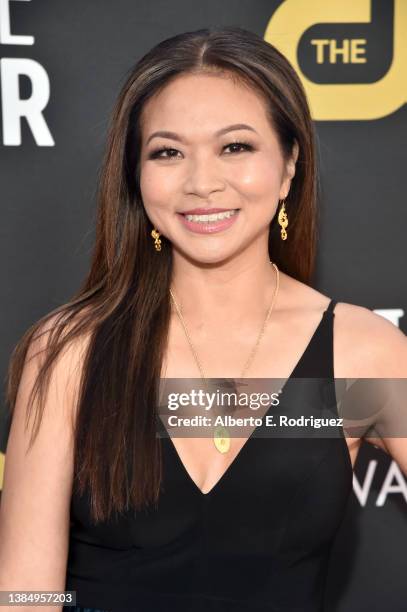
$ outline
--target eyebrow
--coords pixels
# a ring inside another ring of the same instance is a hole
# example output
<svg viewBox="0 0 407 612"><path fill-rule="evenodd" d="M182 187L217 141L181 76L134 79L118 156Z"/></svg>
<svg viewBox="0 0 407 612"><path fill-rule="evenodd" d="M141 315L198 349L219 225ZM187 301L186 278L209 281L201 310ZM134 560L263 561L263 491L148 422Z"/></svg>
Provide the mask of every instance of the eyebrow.
<svg viewBox="0 0 407 612"><path fill-rule="evenodd" d="M217 137L222 135L231 131L242 130L249 130L256 133L258 132L251 126L243 123L233 124L220 129L214 135ZM171 139L182 142L182 138L178 134L174 132L160 130L162 131L157 131L151 134L147 140L146 145L155 137L161 137Z"/></svg>

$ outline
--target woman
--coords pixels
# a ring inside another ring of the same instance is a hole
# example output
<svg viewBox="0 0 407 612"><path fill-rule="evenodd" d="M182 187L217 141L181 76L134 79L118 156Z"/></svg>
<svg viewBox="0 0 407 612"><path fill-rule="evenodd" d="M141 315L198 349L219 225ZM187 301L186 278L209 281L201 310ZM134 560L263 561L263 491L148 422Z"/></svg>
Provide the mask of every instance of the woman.
<svg viewBox="0 0 407 612"><path fill-rule="evenodd" d="M314 377L357 377L406 377L407 341L402 331L364 307L336 302L311 287L316 241L317 185L314 130L303 87L289 63L275 48L256 35L239 28L212 28L178 35L155 46L133 68L119 96L113 117L101 181L96 245L88 278L76 298L29 329L16 349L10 369L9 398L13 419L8 445L1 519L0 586L10 589L76 590L78 606L102 610L279 610L321 611L328 555L351 491L352 471L361 438L271 440L253 436L231 438L226 431L215 437L159 439L156 434L159 378L254 378L260 379ZM373 439L407 471L407 448L401 439ZM28 454L25 413L37 416Z"/></svg>

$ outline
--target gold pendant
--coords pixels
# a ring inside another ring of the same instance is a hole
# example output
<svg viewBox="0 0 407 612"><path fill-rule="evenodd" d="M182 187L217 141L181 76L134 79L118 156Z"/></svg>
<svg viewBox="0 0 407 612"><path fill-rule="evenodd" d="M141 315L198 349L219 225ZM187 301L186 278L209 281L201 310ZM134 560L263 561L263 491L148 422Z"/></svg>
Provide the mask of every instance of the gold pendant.
<svg viewBox="0 0 407 612"><path fill-rule="evenodd" d="M230 448L230 437L227 429L223 426L219 426L215 428L214 438L213 438L215 446L219 452L224 453L228 452Z"/></svg>
<svg viewBox="0 0 407 612"><path fill-rule="evenodd" d="M287 235L286 228L288 225L288 218L286 212L284 202L278 214L278 222L281 227L281 236L282 240L286 240L287 239Z"/></svg>

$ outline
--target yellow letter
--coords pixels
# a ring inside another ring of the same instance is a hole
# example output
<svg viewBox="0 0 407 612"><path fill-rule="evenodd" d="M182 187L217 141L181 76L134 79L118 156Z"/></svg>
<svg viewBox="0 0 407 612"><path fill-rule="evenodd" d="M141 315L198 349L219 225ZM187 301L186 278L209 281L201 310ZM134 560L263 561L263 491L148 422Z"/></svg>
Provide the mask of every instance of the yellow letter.
<svg viewBox="0 0 407 612"><path fill-rule="evenodd" d="M344 39L342 47L337 46L336 40L332 39L330 42L330 63L336 63L336 56L341 54L343 58L342 63L349 63L349 39Z"/></svg>
<svg viewBox="0 0 407 612"><path fill-rule="evenodd" d="M366 57L358 57L362 54L365 55L366 49L364 48L359 48L359 45L366 45L367 42L366 39L351 39L351 63L366 63Z"/></svg>
<svg viewBox="0 0 407 612"><path fill-rule="evenodd" d="M322 64L324 61L324 46L329 44L329 40L327 39L313 39L309 42L317 47L317 63Z"/></svg>

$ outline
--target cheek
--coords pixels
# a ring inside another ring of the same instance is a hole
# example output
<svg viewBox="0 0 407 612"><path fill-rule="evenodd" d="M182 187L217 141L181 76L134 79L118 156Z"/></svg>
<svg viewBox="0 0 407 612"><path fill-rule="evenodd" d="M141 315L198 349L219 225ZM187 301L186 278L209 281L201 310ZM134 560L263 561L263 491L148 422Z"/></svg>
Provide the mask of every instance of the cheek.
<svg viewBox="0 0 407 612"><path fill-rule="evenodd" d="M241 192L242 196L254 201L266 199L269 200L279 193L280 185L280 169L276 164L265 158L256 157L258 158L246 164L245 164L235 176L234 183L237 189Z"/></svg>
<svg viewBox="0 0 407 612"><path fill-rule="evenodd" d="M170 173L160 172L160 170L147 165L141 169L140 182L140 188L143 201L146 209L161 207L159 208L167 207L171 202L171 197L175 190L175 182L174 177L170 177Z"/></svg>

